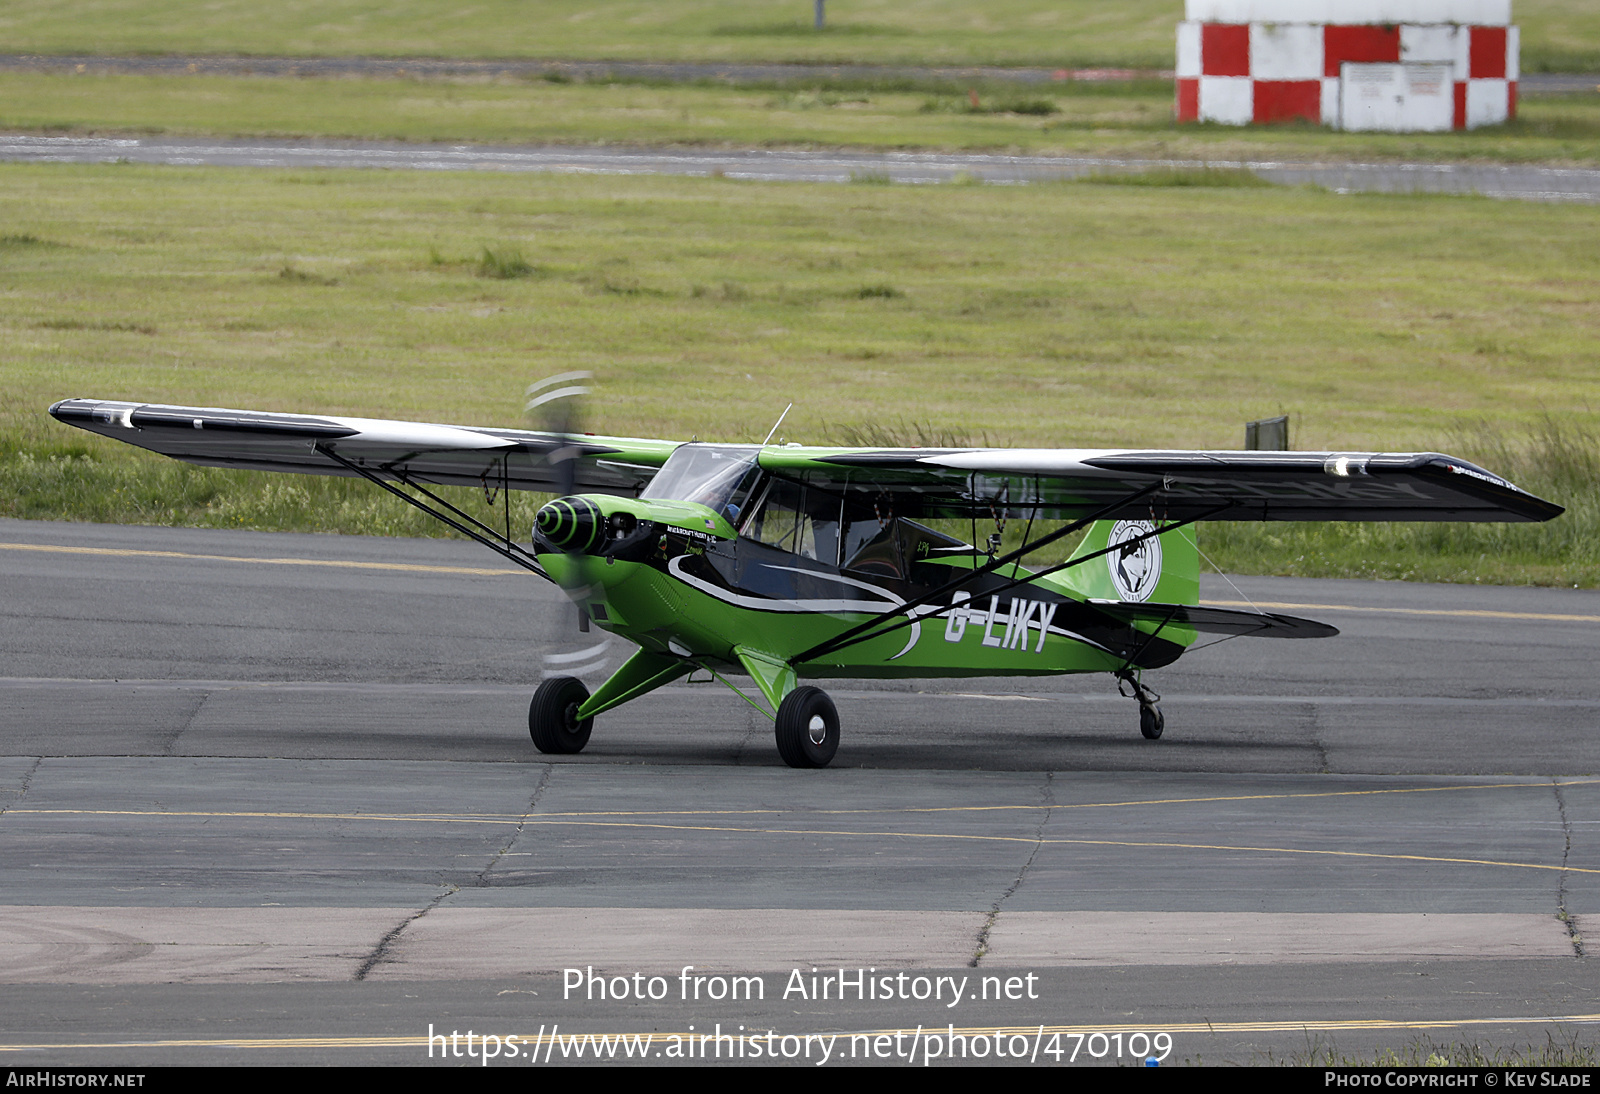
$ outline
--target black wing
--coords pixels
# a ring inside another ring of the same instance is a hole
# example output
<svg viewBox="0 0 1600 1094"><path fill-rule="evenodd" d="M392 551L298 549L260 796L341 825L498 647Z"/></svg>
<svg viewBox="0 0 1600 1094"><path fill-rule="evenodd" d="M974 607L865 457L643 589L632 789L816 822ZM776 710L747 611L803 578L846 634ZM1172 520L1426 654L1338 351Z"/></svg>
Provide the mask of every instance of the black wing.
<svg viewBox="0 0 1600 1094"><path fill-rule="evenodd" d="M1467 461L1440 453L1364 453L949 449L826 450L794 448L763 449L761 465L839 490L867 490L894 498L904 515L964 516L971 513L1074 519L1140 494L1139 499L1102 514L1109 519L1138 518L1297 521L1546 521L1564 510Z"/></svg>
<svg viewBox="0 0 1600 1094"><path fill-rule="evenodd" d="M502 486L516 490L555 491L561 483L555 465L570 449L575 457L577 488L587 492L635 495L676 447L676 442L588 436L574 437L540 432L321 415L306 415L70 398L54 405L49 412L60 421L194 464L217 467L349 476L359 474L326 455L328 450L381 478L436 484Z"/></svg>

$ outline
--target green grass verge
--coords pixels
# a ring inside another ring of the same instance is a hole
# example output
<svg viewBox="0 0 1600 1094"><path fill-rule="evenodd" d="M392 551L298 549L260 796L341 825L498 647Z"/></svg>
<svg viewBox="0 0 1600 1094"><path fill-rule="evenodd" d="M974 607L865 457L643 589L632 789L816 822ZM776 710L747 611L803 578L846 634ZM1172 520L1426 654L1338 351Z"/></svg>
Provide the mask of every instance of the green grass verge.
<svg viewBox="0 0 1600 1094"><path fill-rule="evenodd" d="M1269 1057L1266 1063L1303 1067L1398 1067L1551 1068L1595 1067L1600 1064L1600 1048L1577 1031L1547 1031L1545 1043L1514 1044L1503 1047L1474 1041L1440 1042L1419 1035L1400 1049L1383 1048L1371 1053L1355 1054L1341 1051L1331 1044L1314 1043L1303 1052L1293 1053L1281 1059Z"/></svg>
<svg viewBox="0 0 1600 1094"><path fill-rule="evenodd" d="M1403 134L1336 133L1315 126L1239 127L1174 123L1171 86L1160 82L1056 85L1019 98L1015 88L979 88L977 110L965 90L953 95L889 90L764 89L672 85L438 81L68 75L0 72L0 130L65 134L173 134L336 137L427 141L538 142L959 149L1214 160L1480 160L1593 164L1600 161L1600 94L1525 97L1516 123L1463 133Z"/></svg>
<svg viewBox="0 0 1600 1094"><path fill-rule="evenodd" d="M466 10L432 0L300 0L269 9L240 0L215 0L201 8L175 0L12 0L6 11L7 49L21 53L234 53L264 55L527 57L581 59L718 61L838 61L905 64L1114 65L1170 68L1181 7L1172 0L991 0L981 5L945 0L835 0L828 4L828 25L820 34L812 28L811 0L482 0ZM1559 6L1564 0L1523 0Z"/></svg>
<svg viewBox="0 0 1600 1094"><path fill-rule="evenodd" d="M521 388L543 374L588 367L600 378L590 429L645 436L757 441L789 399L788 440L847 441L887 428L1000 444L1238 447L1245 419L1291 412L1300 448L1456 448L1575 509L1542 529L1424 528L1413 541L1338 528L1278 542L1292 527L1207 528L1206 548L1223 566L1258 570L1595 584L1594 473L1562 450L1591 451L1600 411L1600 305L1594 296L1600 209L1447 198L1360 196L1230 186L1059 184L1024 187L778 186L703 179L0 165L7 220L0 227L0 332L4 337L0 512L15 516L369 532L431 532L385 498L346 482L194 470L60 427L42 413L51 400L81 395L484 424L518 424Z"/></svg>
<svg viewBox="0 0 1600 1094"><path fill-rule="evenodd" d="M1146 187L1212 187L1256 189L1270 188L1276 185L1247 169L1207 167L1185 168L1162 167L1141 171L1123 173L1111 172L1097 174L1091 179L1095 184Z"/></svg>
<svg viewBox="0 0 1600 1094"><path fill-rule="evenodd" d="M815 31L810 0L481 0L467 8L428 0L299 0L268 6L241 0L213 0L203 5L177 0L10 0L5 13L6 50L45 53L223 53L257 55L361 55L725 61L828 61L911 64L1172 67L1174 27L1184 10L1178 0L989 0L982 4L943 0L830 0L826 29ZM1591 0L1518 0L1514 15L1521 28L1525 70L1600 71L1600 27Z"/></svg>

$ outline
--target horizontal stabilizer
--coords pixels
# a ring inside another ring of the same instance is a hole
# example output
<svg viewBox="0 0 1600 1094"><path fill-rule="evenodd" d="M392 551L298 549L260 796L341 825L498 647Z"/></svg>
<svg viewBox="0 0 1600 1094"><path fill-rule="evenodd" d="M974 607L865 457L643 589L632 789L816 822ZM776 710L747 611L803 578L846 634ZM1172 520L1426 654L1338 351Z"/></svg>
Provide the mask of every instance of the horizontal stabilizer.
<svg viewBox="0 0 1600 1094"><path fill-rule="evenodd" d="M1298 617L1231 609L1169 604L1089 600L1094 608L1124 623L1151 623L1187 627L1203 633L1295 639L1334 637L1339 634L1338 629L1330 625Z"/></svg>

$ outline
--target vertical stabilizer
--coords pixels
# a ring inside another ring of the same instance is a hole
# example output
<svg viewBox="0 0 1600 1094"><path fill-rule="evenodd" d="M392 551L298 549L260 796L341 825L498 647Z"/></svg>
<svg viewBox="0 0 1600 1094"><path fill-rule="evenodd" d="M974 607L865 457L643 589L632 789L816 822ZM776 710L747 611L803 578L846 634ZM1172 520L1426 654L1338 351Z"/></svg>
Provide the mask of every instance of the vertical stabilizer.
<svg viewBox="0 0 1600 1094"><path fill-rule="evenodd" d="M1061 574L1066 584L1080 596L1102 600L1192 605L1198 604L1199 557L1195 541L1196 526L1191 525L1125 546L1066 570ZM1103 520L1094 523L1071 557L1076 560L1117 544L1123 544L1155 529L1151 522L1138 520Z"/></svg>

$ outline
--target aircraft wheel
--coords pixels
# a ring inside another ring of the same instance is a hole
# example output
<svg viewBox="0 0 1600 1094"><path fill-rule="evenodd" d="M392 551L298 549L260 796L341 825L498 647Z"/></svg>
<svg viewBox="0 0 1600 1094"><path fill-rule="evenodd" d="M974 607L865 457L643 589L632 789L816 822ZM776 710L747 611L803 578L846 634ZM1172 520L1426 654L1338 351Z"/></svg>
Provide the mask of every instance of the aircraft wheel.
<svg viewBox="0 0 1600 1094"><path fill-rule="evenodd" d="M1164 717L1159 707L1152 704L1140 706L1140 728L1142 736L1146 739L1155 740L1160 738L1164 730Z"/></svg>
<svg viewBox="0 0 1600 1094"><path fill-rule="evenodd" d="M818 768L827 766L835 755L840 737L840 724L835 705L825 692L815 687L802 686L791 692L780 704L775 722L776 743L781 757L788 766L798 768Z"/></svg>
<svg viewBox="0 0 1600 1094"><path fill-rule="evenodd" d="M593 723L593 717L580 721L576 719L576 710L591 694L579 679L568 677L555 677L545 680L537 690L529 707L529 728L532 741L540 752L548 754L575 754L581 752L589 740Z"/></svg>

